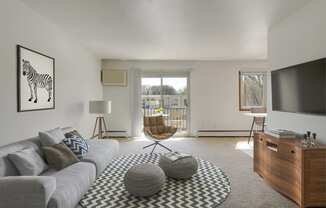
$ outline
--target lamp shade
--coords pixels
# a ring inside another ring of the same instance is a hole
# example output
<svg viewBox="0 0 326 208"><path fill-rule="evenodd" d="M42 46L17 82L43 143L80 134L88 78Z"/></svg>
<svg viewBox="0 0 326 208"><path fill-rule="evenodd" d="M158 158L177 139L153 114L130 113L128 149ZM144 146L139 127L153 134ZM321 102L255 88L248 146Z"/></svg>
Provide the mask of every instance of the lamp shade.
<svg viewBox="0 0 326 208"><path fill-rule="evenodd" d="M95 100L97 101L90 101L89 104L89 112L92 114L110 114L111 112L111 101Z"/></svg>

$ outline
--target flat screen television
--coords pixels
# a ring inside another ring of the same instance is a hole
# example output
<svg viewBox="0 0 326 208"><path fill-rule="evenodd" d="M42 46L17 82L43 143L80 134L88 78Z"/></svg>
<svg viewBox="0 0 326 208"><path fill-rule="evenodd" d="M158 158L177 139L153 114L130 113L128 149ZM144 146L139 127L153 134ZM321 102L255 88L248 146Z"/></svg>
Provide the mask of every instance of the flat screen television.
<svg viewBox="0 0 326 208"><path fill-rule="evenodd" d="M317 60L277 70L271 72L272 96L272 109L275 111L279 111L299 113L316 114L326 115L326 58Z"/></svg>

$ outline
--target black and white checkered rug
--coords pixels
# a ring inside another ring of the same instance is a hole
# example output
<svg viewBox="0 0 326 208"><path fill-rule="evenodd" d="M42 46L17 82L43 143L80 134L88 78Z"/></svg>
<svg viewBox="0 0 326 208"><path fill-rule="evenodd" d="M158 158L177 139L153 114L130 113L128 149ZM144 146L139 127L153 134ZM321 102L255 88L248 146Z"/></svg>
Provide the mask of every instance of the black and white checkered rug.
<svg viewBox="0 0 326 208"><path fill-rule="evenodd" d="M160 156L159 154L132 154L122 156L114 160L106 169L103 173L94 183L80 202L80 205L85 208L215 208L226 199L231 190L229 179L223 171L209 162L204 160L198 159L199 165L198 172L191 179L185 180L176 180L168 178L161 191L154 195L149 197L135 197L129 194L125 189L123 181L124 175L130 167L137 164L146 163L152 163L157 164Z"/></svg>

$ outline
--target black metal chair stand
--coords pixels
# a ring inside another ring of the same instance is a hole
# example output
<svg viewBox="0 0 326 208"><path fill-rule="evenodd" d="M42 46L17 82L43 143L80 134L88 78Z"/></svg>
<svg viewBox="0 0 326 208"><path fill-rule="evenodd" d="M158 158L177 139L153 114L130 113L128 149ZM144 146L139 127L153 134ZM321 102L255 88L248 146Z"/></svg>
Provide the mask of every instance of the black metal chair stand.
<svg viewBox="0 0 326 208"><path fill-rule="evenodd" d="M151 152L151 154L152 154L157 146L158 145L162 147L171 152L173 151L169 148L163 145L158 141L153 141L155 142L151 144L144 147L142 148L145 149L149 147L154 146Z"/></svg>

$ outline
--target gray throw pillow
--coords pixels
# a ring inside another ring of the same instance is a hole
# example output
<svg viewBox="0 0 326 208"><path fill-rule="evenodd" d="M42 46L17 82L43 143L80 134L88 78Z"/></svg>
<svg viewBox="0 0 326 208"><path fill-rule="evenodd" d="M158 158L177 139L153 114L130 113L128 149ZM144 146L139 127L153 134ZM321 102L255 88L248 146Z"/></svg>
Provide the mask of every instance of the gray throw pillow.
<svg viewBox="0 0 326 208"><path fill-rule="evenodd" d="M42 148L44 152L46 159L50 167L56 169L56 170L60 170L79 161L79 160L75 154L64 144L63 143L59 143L51 146L46 146Z"/></svg>
<svg viewBox="0 0 326 208"><path fill-rule="evenodd" d="M40 142L41 140L42 146L49 146L60 143L65 137L63 132L61 128L59 127L56 128L51 130L39 132Z"/></svg>
<svg viewBox="0 0 326 208"><path fill-rule="evenodd" d="M23 150L12 153L7 156L9 159L15 166L19 172L21 176L36 176L38 175L47 169L49 169L47 165L39 154L34 149L30 148L28 149L23 149Z"/></svg>

